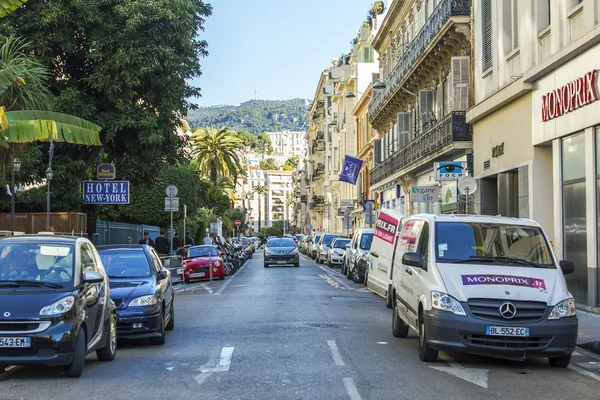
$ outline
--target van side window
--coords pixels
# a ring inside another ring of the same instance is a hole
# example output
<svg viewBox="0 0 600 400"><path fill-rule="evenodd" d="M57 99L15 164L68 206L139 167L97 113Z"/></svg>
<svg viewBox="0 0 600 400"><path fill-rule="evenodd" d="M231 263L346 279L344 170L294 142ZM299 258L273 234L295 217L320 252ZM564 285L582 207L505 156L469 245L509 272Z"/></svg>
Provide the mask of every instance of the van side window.
<svg viewBox="0 0 600 400"><path fill-rule="evenodd" d="M425 265L427 265L428 258L429 232L429 226L427 222L424 222L423 225L420 236L419 243L419 252L420 254L423 258L425 262Z"/></svg>

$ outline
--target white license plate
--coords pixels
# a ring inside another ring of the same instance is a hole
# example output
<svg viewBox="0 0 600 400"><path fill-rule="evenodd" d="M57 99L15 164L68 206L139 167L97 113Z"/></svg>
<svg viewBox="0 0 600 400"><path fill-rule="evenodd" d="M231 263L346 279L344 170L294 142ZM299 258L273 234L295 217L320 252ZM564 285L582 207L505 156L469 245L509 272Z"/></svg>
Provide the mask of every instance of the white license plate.
<svg viewBox="0 0 600 400"><path fill-rule="evenodd" d="M488 326L486 329L486 335L493 336L502 336L523 337L529 337L529 328L517 327L502 327Z"/></svg>
<svg viewBox="0 0 600 400"><path fill-rule="evenodd" d="M195 277L204 277L205 275L205 273L193 273L195 274L190 274L190 277L194 278Z"/></svg>
<svg viewBox="0 0 600 400"><path fill-rule="evenodd" d="M285 261L277 261L277 264L286 264L289 262Z"/></svg>
<svg viewBox="0 0 600 400"><path fill-rule="evenodd" d="M24 337L0 337L0 348L31 348L31 339Z"/></svg>
<svg viewBox="0 0 600 400"><path fill-rule="evenodd" d="M183 269L177 269L176 274L179 275L183 274Z"/></svg>

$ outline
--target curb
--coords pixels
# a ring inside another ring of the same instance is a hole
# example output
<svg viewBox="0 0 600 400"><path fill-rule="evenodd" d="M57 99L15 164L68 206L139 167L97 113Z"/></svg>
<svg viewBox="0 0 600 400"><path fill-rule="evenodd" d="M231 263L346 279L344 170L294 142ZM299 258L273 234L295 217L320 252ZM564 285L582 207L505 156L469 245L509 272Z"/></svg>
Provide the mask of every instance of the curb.
<svg viewBox="0 0 600 400"><path fill-rule="evenodd" d="M576 304L576 309L579 310L595 314L600 314L600 307L593 307L581 304Z"/></svg>

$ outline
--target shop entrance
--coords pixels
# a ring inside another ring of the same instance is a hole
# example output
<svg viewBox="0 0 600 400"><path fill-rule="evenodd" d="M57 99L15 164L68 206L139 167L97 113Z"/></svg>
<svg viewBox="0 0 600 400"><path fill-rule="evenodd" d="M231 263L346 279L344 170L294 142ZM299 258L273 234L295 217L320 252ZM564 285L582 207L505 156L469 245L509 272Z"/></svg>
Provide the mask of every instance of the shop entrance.
<svg viewBox="0 0 600 400"><path fill-rule="evenodd" d="M484 215L501 215L507 217L519 217L519 171L516 169L487 177L480 180L481 188L481 213Z"/></svg>

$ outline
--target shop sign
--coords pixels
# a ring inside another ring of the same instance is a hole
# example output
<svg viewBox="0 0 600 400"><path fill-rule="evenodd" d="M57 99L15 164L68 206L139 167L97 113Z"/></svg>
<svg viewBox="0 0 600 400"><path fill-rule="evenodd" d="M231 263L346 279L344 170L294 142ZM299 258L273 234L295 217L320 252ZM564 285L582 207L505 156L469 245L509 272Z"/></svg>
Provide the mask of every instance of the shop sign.
<svg viewBox="0 0 600 400"><path fill-rule="evenodd" d="M432 203L440 201L440 186L411 186L410 191L410 201L413 202Z"/></svg>
<svg viewBox="0 0 600 400"><path fill-rule="evenodd" d="M504 154L504 142L499 145L492 147L492 157L495 158L496 158Z"/></svg>
<svg viewBox="0 0 600 400"><path fill-rule="evenodd" d="M97 167L97 178L101 180L112 180L116 179L116 170L114 165L110 164L101 164L101 165Z"/></svg>
<svg viewBox="0 0 600 400"><path fill-rule="evenodd" d="M435 162L434 165L435 181L457 181L464 176L465 164L464 162Z"/></svg>
<svg viewBox="0 0 600 400"><path fill-rule="evenodd" d="M130 187L128 181L114 181L110 182L100 181L86 181L83 185L84 204L102 204L106 205L111 204L129 204L129 197Z"/></svg>
<svg viewBox="0 0 600 400"><path fill-rule="evenodd" d="M593 102L597 100L597 95L595 85L596 74L597 70L593 70L578 78L571 82L542 96L542 121L545 122L577 109Z"/></svg>

